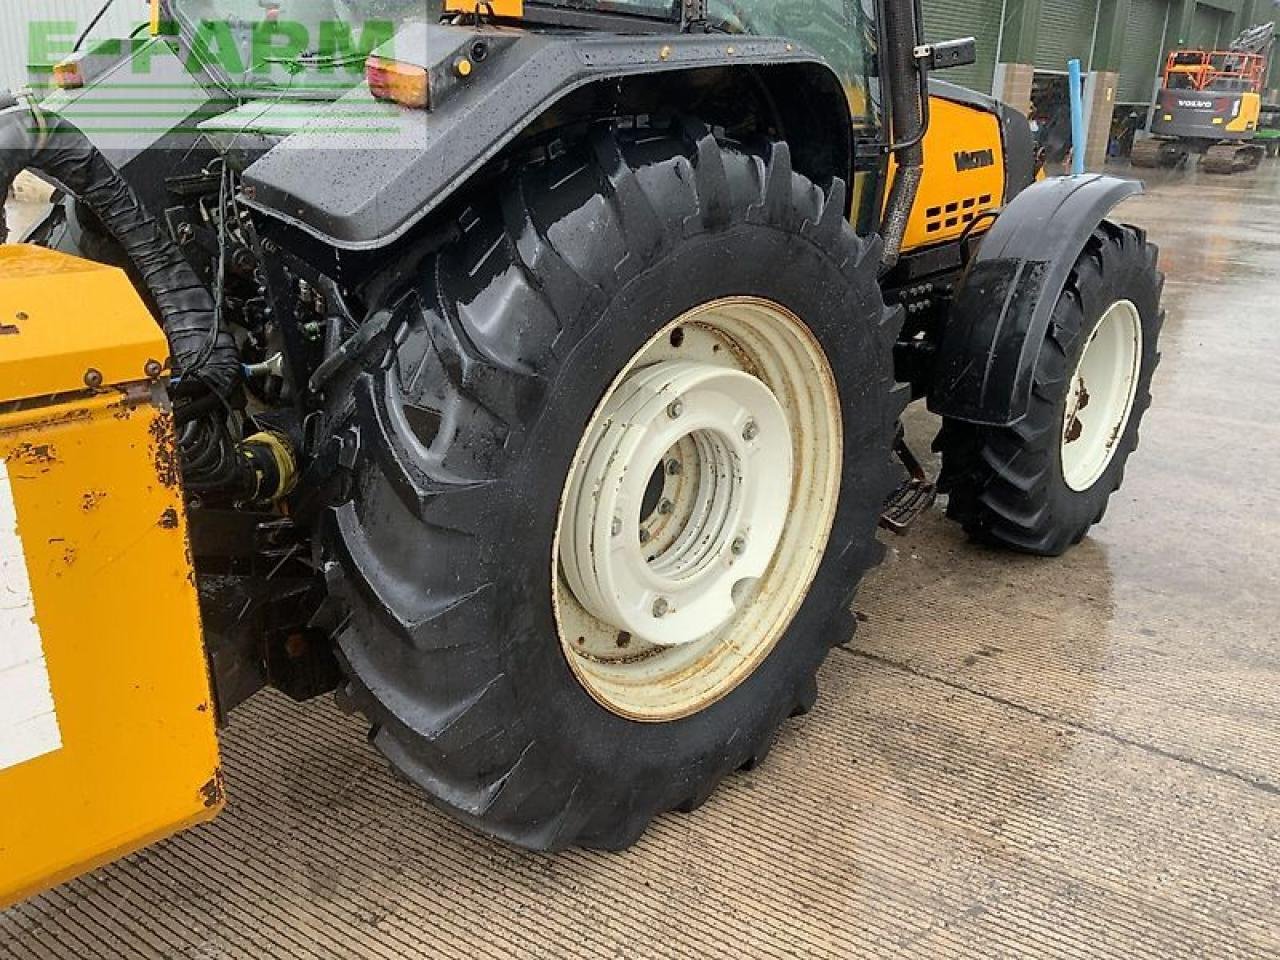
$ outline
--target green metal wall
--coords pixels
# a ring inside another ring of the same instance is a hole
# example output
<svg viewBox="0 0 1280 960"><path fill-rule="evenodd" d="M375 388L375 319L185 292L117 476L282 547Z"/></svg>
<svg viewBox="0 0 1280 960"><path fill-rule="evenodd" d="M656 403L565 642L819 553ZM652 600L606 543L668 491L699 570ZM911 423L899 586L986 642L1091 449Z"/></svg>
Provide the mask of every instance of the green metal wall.
<svg viewBox="0 0 1280 960"><path fill-rule="evenodd" d="M977 42L977 62L972 66L951 69L939 74L940 78L986 93L991 91L1002 5L1000 0L965 0L959 3L954 0L922 0L926 39L932 42L974 35Z"/></svg>
<svg viewBox="0 0 1280 960"><path fill-rule="evenodd" d="M1229 44L1235 35L1232 31L1232 18L1229 12L1198 3L1193 16L1188 46L1192 48L1200 48L1212 50Z"/></svg>
<svg viewBox="0 0 1280 960"><path fill-rule="evenodd" d="M973 66L947 71L944 78L984 92L992 88L1002 7L1005 11L1006 29L1000 57L1007 62L1033 63L1038 70L1065 72L1067 60L1075 56L1089 70L1091 49L1096 45L1095 23L1117 15L1113 0L1039 0L1038 18L1033 28L1024 22L1022 40L1011 39L1008 24L1015 22L1025 0L922 0L927 39L935 41L971 35L976 38L978 61ZM1249 23L1237 22L1244 18L1262 19L1270 10L1270 0L1200 0L1192 6L1180 0L1128 0L1123 37L1119 42L1117 104L1148 104L1167 51L1180 46L1224 47ZM1280 48L1273 57L1270 87L1280 87ZM1102 57L1116 57L1114 46Z"/></svg>
<svg viewBox="0 0 1280 960"><path fill-rule="evenodd" d="M1066 72L1068 59L1079 58L1083 69L1088 69L1099 0L1043 0L1035 44L1035 65L1039 70Z"/></svg>
<svg viewBox="0 0 1280 960"><path fill-rule="evenodd" d="M1146 104L1151 102L1156 78L1163 67L1166 52L1171 45L1166 36L1166 20L1169 13L1169 0L1130 0L1121 57L1120 70L1116 100L1122 104Z"/></svg>

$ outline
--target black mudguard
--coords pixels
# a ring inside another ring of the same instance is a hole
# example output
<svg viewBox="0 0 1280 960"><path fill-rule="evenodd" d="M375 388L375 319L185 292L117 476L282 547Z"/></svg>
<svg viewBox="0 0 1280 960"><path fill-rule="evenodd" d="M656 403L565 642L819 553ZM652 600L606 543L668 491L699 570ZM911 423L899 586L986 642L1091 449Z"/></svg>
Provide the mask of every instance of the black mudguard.
<svg viewBox="0 0 1280 960"><path fill-rule="evenodd" d="M929 410L944 417L980 424L1007 426L1024 418L1029 405L1033 372L1054 308L1076 260L1093 230L1120 201L1143 190L1140 182L1101 175L1048 178L1023 191L1002 212L984 240L961 281L938 351L928 398Z"/></svg>
<svg viewBox="0 0 1280 960"><path fill-rule="evenodd" d="M413 110L374 100L363 86L337 101L332 114L293 135L245 170L247 204L343 250L376 250L391 244L433 211L511 141L572 92L600 82L681 72L692 75L729 67L772 73L783 90L804 91L807 103L820 102L827 113L822 124L833 171L846 178L851 167L851 125L848 102L839 78L821 58L793 41L748 36L663 34L549 33L496 27L470 28L410 23L395 37L391 57L427 68L431 81L431 109ZM474 67L466 79L459 78L455 64L465 57Z"/></svg>

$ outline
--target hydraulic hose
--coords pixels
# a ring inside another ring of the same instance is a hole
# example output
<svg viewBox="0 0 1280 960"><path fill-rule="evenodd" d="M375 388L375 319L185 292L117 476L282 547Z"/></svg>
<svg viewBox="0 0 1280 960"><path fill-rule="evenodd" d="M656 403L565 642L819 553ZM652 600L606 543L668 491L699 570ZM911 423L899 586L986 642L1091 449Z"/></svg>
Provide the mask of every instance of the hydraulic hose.
<svg viewBox="0 0 1280 960"><path fill-rule="evenodd" d="M238 383L241 369L236 344L229 331L220 328L213 299L174 243L168 238L124 178L78 128L64 118L19 105L12 96L0 91L0 197L5 196L20 172L27 169L41 171L90 208L129 257L156 308L170 348L173 370L181 394L190 395L197 384L226 399ZM8 230L0 207L0 240Z"/></svg>
<svg viewBox="0 0 1280 960"><path fill-rule="evenodd" d="M884 6L886 43L885 60L888 73L893 136L897 168L882 221L881 232L883 240L882 270L891 269L898 261L907 225L923 174L924 99L927 88L915 56L918 35L916 3L912 0L890 0Z"/></svg>

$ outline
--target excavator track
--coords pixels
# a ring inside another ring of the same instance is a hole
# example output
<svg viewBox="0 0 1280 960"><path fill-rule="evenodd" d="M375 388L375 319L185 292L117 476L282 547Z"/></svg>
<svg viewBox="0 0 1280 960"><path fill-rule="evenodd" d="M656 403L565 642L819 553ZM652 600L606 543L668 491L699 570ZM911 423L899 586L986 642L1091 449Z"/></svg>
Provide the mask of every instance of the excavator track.
<svg viewBox="0 0 1280 960"><path fill-rule="evenodd" d="M1132 166L1140 168L1184 168L1189 155L1187 147L1179 141L1152 137L1134 142L1130 155Z"/></svg>
<svg viewBox="0 0 1280 960"><path fill-rule="evenodd" d="M1143 168L1158 168L1161 164L1163 141L1152 138L1135 141L1131 151L1130 158L1132 166Z"/></svg>
<svg viewBox="0 0 1280 960"><path fill-rule="evenodd" d="M1254 145L1218 144L1207 149L1201 160L1201 168L1207 172L1218 174L1230 174L1252 170L1258 167L1262 158L1262 150Z"/></svg>

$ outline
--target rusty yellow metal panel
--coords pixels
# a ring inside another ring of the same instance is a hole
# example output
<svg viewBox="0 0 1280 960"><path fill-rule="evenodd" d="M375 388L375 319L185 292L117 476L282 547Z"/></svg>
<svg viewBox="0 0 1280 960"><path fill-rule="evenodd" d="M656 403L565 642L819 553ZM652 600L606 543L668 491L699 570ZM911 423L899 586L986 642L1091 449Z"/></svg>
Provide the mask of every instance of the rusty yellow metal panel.
<svg viewBox="0 0 1280 960"><path fill-rule="evenodd" d="M124 275L30 248L4 248L0 274L0 322L18 329L0 336L0 579L0 907L215 815L223 803L214 719L169 412L159 385L141 379L146 362L165 354L165 341ZM18 382L58 384L55 395L19 394L13 384L21 359L42 369ZM88 368L127 377L90 392L82 387ZM65 393L66 382L80 383L79 392ZM40 354L40 344L52 346L52 357Z"/></svg>
<svg viewBox="0 0 1280 960"><path fill-rule="evenodd" d="M122 384L147 378L146 365L164 363L169 353L163 337L120 270L29 245L0 245L0 377L0 402L44 397L63 392L84 389L86 373L94 369L104 384Z"/></svg>

